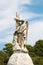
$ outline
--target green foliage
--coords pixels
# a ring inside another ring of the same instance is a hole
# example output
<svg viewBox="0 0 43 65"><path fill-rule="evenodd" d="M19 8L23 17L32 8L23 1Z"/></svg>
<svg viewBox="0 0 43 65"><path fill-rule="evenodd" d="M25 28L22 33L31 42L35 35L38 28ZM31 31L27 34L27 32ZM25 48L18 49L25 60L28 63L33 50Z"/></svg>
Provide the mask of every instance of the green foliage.
<svg viewBox="0 0 43 65"><path fill-rule="evenodd" d="M2 51L0 51L0 65L5 65L7 62L9 58L8 54Z"/></svg>
<svg viewBox="0 0 43 65"><path fill-rule="evenodd" d="M1 59L0 61L0 65L5 65L3 61Z"/></svg>
<svg viewBox="0 0 43 65"><path fill-rule="evenodd" d="M43 65L43 57L41 57L35 56L37 57L32 57L33 63L36 65Z"/></svg>
<svg viewBox="0 0 43 65"><path fill-rule="evenodd" d="M7 53L9 56L13 53L12 44L11 43L7 43L6 45L5 43L5 48L3 48L3 51Z"/></svg>
<svg viewBox="0 0 43 65"><path fill-rule="evenodd" d="M43 65L43 58L41 59L40 60L40 65Z"/></svg>
<svg viewBox="0 0 43 65"><path fill-rule="evenodd" d="M34 49L35 47L35 54L38 56L43 56L43 40L38 40L35 44Z"/></svg>
<svg viewBox="0 0 43 65"><path fill-rule="evenodd" d="M34 47L33 47L30 45L26 45L27 49L28 49L28 53L31 57L36 56L34 52Z"/></svg>
<svg viewBox="0 0 43 65"><path fill-rule="evenodd" d="M7 65L8 60L12 53L13 53L12 44L11 43L7 43L6 45L5 43L5 48L2 49L4 50L0 51L0 65Z"/></svg>

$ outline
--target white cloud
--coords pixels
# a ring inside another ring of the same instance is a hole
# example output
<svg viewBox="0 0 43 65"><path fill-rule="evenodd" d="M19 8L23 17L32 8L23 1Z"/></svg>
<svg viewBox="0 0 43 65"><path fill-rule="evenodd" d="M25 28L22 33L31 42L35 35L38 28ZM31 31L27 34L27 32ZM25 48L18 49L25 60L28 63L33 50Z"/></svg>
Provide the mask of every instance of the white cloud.
<svg viewBox="0 0 43 65"><path fill-rule="evenodd" d="M37 14L30 12L24 12L26 11L22 12L20 10L20 18L25 19L25 20L28 19L39 17L43 17L43 14Z"/></svg>
<svg viewBox="0 0 43 65"><path fill-rule="evenodd" d="M6 2L6 0L0 0L0 4L2 4Z"/></svg>
<svg viewBox="0 0 43 65"><path fill-rule="evenodd" d="M31 0L21 0L21 3L24 4L31 4Z"/></svg>
<svg viewBox="0 0 43 65"><path fill-rule="evenodd" d="M15 16L16 11L18 11L18 6L19 6L19 0L13 0L12 1L10 0L8 1L8 0L6 2L4 1L5 2L1 1L2 3L4 3L3 7L1 7L1 9L0 9L0 16L6 17L5 18L9 18L13 16ZM6 6L6 8L4 8ZM6 3L7 3L7 6ZM9 4L9 6L8 5ZM5 6L4 5L5 5ZM10 7L9 7L10 6Z"/></svg>
<svg viewBox="0 0 43 65"><path fill-rule="evenodd" d="M32 5L43 5L43 0L31 0Z"/></svg>
<svg viewBox="0 0 43 65"><path fill-rule="evenodd" d="M0 33L7 30L8 29L13 27L13 28L15 32L15 21L14 20L16 13L18 10L19 2L20 4L19 0L0 0ZM12 42L12 35L13 33L12 30L10 31L11 30L7 31L5 36L7 37L4 37L4 33L3 32L3 37L0 37L0 43L5 42L5 43ZM2 34L1 33L1 35L2 35ZM12 34L11 34L11 33L12 33Z"/></svg>
<svg viewBox="0 0 43 65"><path fill-rule="evenodd" d="M11 42L12 44L13 36L11 35L9 35L4 38L0 38L0 42L4 42L7 43Z"/></svg>
<svg viewBox="0 0 43 65"><path fill-rule="evenodd" d="M28 42L26 42L32 45L34 45L35 42L40 39L43 39L43 21L36 21L32 23L29 25L29 29L28 32L29 30L28 35Z"/></svg>
<svg viewBox="0 0 43 65"><path fill-rule="evenodd" d="M7 29L9 26L9 22L8 24L7 20L0 20L0 32Z"/></svg>
<svg viewBox="0 0 43 65"><path fill-rule="evenodd" d="M2 7L1 6L0 13L0 31L4 31L5 30L13 25L15 25L15 23L13 19L14 19L16 12L18 9L19 4L19 0L18 1L16 0L11 0L13 1L9 0L0 0L0 4ZM9 5L11 7L8 7L8 3ZM6 9L5 7L6 5ZM2 6L2 5L3 5L4 6Z"/></svg>

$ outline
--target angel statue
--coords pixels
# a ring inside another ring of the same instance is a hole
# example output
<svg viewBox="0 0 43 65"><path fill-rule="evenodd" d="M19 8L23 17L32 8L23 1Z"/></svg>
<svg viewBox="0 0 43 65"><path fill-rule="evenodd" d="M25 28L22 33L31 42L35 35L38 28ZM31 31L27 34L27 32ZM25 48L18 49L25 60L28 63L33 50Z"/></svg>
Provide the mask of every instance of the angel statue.
<svg viewBox="0 0 43 65"><path fill-rule="evenodd" d="M28 27L28 21L24 22L24 20L21 20L16 12L16 19L15 17L16 23L16 31L14 33L13 44L15 45L12 45L16 47L14 48L21 49L25 49L26 39L27 39Z"/></svg>

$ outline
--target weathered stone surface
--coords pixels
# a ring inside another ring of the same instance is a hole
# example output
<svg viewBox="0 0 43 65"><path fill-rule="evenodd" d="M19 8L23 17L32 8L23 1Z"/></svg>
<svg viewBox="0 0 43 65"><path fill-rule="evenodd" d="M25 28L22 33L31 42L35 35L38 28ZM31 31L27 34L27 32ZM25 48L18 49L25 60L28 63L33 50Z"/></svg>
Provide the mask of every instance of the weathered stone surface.
<svg viewBox="0 0 43 65"><path fill-rule="evenodd" d="M29 53L18 52L14 52L10 58L7 65L33 65L33 63L29 55L27 54Z"/></svg>

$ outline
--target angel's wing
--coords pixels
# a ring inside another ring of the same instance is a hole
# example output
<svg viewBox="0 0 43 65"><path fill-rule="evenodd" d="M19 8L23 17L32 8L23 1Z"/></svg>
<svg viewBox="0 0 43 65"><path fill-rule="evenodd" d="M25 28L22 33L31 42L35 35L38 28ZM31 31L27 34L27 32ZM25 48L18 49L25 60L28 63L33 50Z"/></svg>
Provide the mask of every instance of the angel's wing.
<svg viewBox="0 0 43 65"><path fill-rule="evenodd" d="M27 37L28 29L28 21L26 21L26 35Z"/></svg>

